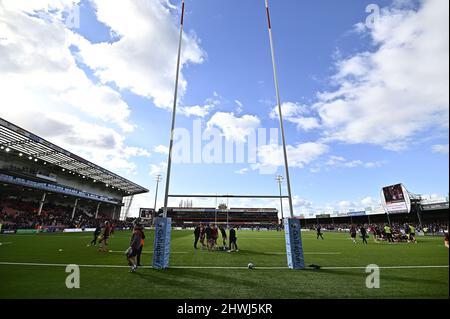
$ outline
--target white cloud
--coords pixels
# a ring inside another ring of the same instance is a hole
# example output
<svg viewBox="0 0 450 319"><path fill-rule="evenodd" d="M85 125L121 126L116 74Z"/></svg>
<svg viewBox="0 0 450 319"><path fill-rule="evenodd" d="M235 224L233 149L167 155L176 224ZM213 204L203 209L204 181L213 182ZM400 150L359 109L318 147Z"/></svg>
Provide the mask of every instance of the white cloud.
<svg viewBox="0 0 450 319"><path fill-rule="evenodd" d="M39 110L28 109L26 116L2 111L2 118L5 113L6 118L32 132L47 139L55 144L64 148L97 164L112 170L122 170L128 173L133 172L137 167L131 158L138 157L146 157L151 156L149 152L143 148L127 146L124 137L113 129L100 125L90 123L81 120L75 116L60 112L45 113Z"/></svg>
<svg viewBox="0 0 450 319"><path fill-rule="evenodd" d="M167 163L165 162L161 162L158 164L150 164L150 176L153 176L164 173L167 167Z"/></svg>
<svg viewBox="0 0 450 319"><path fill-rule="evenodd" d="M132 147L128 146L124 149L124 153L128 156L137 156L150 157L150 152L145 149L137 147Z"/></svg>
<svg viewBox="0 0 450 319"><path fill-rule="evenodd" d="M245 168L235 171L236 174L244 175L244 174L248 173L249 169L248 168Z"/></svg>
<svg viewBox="0 0 450 319"><path fill-rule="evenodd" d="M311 142L311 143L298 144L294 146L290 145L287 146L288 163L290 167L299 167L301 168L310 163L318 159L322 155L329 151L329 147L324 144ZM278 167L284 165L283 147L276 144L269 144L259 147L258 152L258 164L252 166L255 169L261 169L261 167Z"/></svg>
<svg viewBox="0 0 450 319"><path fill-rule="evenodd" d="M61 14L64 9L70 9L74 4L78 4L81 0L60 0L56 1L52 0L35 0L31 1L27 0L1 0L4 7L15 10L18 10L33 14L36 12L46 11L53 10L58 13L57 17L61 18Z"/></svg>
<svg viewBox="0 0 450 319"><path fill-rule="evenodd" d="M368 162L364 163L364 167L369 168L377 168L382 166L387 163L386 162L386 161L378 161L374 162Z"/></svg>
<svg viewBox="0 0 450 319"><path fill-rule="evenodd" d="M301 198L295 195L294 195L292 199L293 205L295 210L296 207L312 207L313 203L311 201L304 199Z"/></svg>
<svg viewBox="0 0 450 319"><path fill-rule="evenodd" d="M179 33L178 24L174 21L171 7L167 6L168 2L160 0L155 1L135 0L114 1L100 0L91 0L95 7L98 20L108 26L119 39L112 43L103 42L99 43L91 43L83 38L77 38L76 44L79 49L79 56L95 73L100 79L102 83L113 83L122 89L128 89L138 95L153 99L156 106L164 108L170 108L173 100L173 90ZM199 42L195 35L185 33L183 40L179 93L181 98L188 86L182 71L184 66L190 63L202 63L205 55L199 46Z"/></svg>
<svg viewBox="0 0 450 319"><path fill-rule="evenodd" d="M364 198L359 202L366 207L372 207L380 205L381 202L380 199L376 199L370 196Z"/></svg>
<svg viewBox="0 0 450 319"><path fill-rule="evenodd" d="M203 118L207 116L211 111L221 103L221 98L217 92L213 92L213 97L206 99L204 105L186 106L182 106L178 108L181 114L187 116L187 117L194 116L200 117Z"/></svg>
<svg viewBox="0 0 450 319"><path fill-rule="evenodd" d="M78 109L84 113L98 119L111 122L119 125L122 130L126 132L130 132L134 129L133 125L129 123L128 118L131 113L128 106L121 98L120 94L106 86L102 86L90 85L86 87L82 87L80 86L70 89L59 96L61 102L65 103Z"/></svg>
<svg viewBox="0 0 450 319"><path fill-rule="evenodd" d="M449 154L449 144L437 144L432 146L432 150L434 153Z"/></svg>
<svg viewBox="0 0 450 319"><path fill-rule="evenodd" d="M169 152L169 148L167 146L161 145L159 145L154 147L154 152L162 154L168 154Z"/></svg>
<svg viewBox="0 0 450 319"><path fill-rule="evenodd" d="M419 10L391 8L384 9L380 19L370 31L366 31L372 38L376 49L372 52L363 52L337 62L337 71L333 79L337 89L333 91L324 92L318 95L319 102L314 106L320 116L327 140L335 140L350 143L370 143L380 145L387 149L397 150L406 148L409 142L428 130L448 131L449 101L449 24L448 15L449 5L448 1L432 0L424 0Z"/></svg>
<svg viewBox="0 0 450 319"><path fill-rule="evenodd" d="M208 115L211 109L215 107L213 105L208 104L203 106L198 105L192 106L183 107L179 107L180 113L188 117L193 116L195 116L203 118Z"/></svg>
<svg viewBox="0 0 450 319"><path fill-rule="evenodd" d="M374 168L380 167L385 163L384 161L368 162L364 162L361 160L348 160L341 156L337 156L331 155L325 163L326 166L331 167L336 167L353 168L357 167Z"/></svg>
<svg viewBox="0 0 450 319"><path fill-rule="evenodd" d="M347 200L343 200L338 203L338 207L341 209L346 209L351 207L355 207L355 204L352 202Z"/></svg>
<svg viewBox="0 0 450 319"><path fill-rule="evenodd" d="M219 128L222 132L222 135L228 140L238 141L241 142L245 142L246 137L256 130L261 124L260 120L257 116L251 115L244 115L241 117L236 117L234 113L216 112L207 123L207 129L215 127Z"/></svg>
<svg viewBox="0 0 450 319"><path fill-rule="evenodd" d="M306 106L297 103L291 102L286 102L281 105L283 117L285 119L295 118L304 114L307 113ZM271 119L278 119L278 106L274 106L269 115Z"/></svg>
<svg viewBox="0 0 450 319"><path fill-rule="evenodd" d="M242 113L243 109L243 103L241 101L237 100L233 101L235 102L237 106L236 111L238 114Z"/></svg>
<svg viewBox="0 0 450 319"><path fill-rule="evenodd" d="M292 123L296 124L298 128L307 131L313 129L319 128L320 126L319 120L315 117L311 116L306 116L311 113L307 106L292 102L286 102L281 105L283 117L284 120ZM278 106L274 106L269 115L273 119L278 119L279 117Z"/></svg>
<svg viewBox="0 0 450 319"><path fill-rule="evenodd" d="M2 92L0 99L0 116L31 131L72 152L111 170L122 170L129 173L137 169L132 157L142 156L146 157L150 155L148 151L139 147L129 146L122 132L128 132L134 129L134 125L130 122L130 108L118 92L105 85L92 82L78 66L70 49L73 33L65 26L62 9L70 9L74 1L1 1L0 6L0 33L4 39L0 44L0 85Z"/></svg>
<svg viewBox="0 0 450 319"><path fill-rule="evenodd" d="M318 119L314 117L300 117L296 118L291 118L287 120L295 124L296 124L299 129L302 129L306 131L318 128L320 127L320 124Z"/></svg>

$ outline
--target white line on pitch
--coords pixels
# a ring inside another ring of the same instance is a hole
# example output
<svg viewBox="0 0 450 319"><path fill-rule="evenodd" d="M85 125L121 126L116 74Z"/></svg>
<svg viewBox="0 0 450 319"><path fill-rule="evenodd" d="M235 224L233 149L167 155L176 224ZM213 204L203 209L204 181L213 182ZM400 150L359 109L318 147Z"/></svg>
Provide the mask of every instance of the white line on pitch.
<svg viewBox="0 0 450 319"><path fill-rule="evenodd" d="M313 255L338 255L342 253L340 252L304 252L305 256L306 254ZM281 255L286 255L286 253L284 252L267 252L264 254Z"/></svg>
<svg viewBox="0 0 450 319"><path fill-rule="evenodd" d="M0 247L1 245L12 244L12 242L0 242Z"/></svg>
<svg viewBox="0 0 450 319"><path fill-rule="evenodd" d="M380 266L379 269L419 269L442 268L449 268L449 265L416 265L414 266ZM247 269L247 267L235 266L171 266L168 268L177 269ZM0 262L0 265L32 266L46 266L61 267L65 267L70 264L62 264L40 263L28 263L6 262ZM94 268L129 268L129 266L119 265L78 265L79 267ZM350 269L366 269L366 266L337 266L335 267L322 267L321 269L327 270ZM256 266L255 269L265 269L269 270L274 269L289 269L285 266ZM154 267L151 266L142 266L138 268L150 269Z"/></svg>
<svg viewBox="0 0 450 319"><path fill-rule="evenodd" d="M447 265L429 265L425 266L379 266L380 269L417 269L436 268L449 268L449 266ZM330 270L335 269L366 269L366 267L364 266L359 266L349 267L345 266L339 267L341 266L338 266L334 267L321 267L321 269L326 269Z"/></svg>
<svg viewBox="0 0 450 319"><path fill-rule="evenodd" d="M190 252L188 252L169 252L172 254L186 254ZM146 254L152 254L155 252L151 251L144 251L141 253ZM123 251L110 251L108 252L115 253L126 253Z"/></svg>

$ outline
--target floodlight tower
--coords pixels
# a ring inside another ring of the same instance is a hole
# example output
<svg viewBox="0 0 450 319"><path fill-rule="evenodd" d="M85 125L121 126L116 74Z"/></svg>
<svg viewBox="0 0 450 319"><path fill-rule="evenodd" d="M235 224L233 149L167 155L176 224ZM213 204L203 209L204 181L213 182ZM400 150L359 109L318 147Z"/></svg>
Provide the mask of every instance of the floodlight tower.
<svg viewBox="0 0 450 319"><path fill-rule="evenodd" d="M158 190L159 182L163 181L162 180L161 174L157 174L155 178L156 183L155 196L154 205L154 209L156 212L157 198L158 194Z"/></svg>

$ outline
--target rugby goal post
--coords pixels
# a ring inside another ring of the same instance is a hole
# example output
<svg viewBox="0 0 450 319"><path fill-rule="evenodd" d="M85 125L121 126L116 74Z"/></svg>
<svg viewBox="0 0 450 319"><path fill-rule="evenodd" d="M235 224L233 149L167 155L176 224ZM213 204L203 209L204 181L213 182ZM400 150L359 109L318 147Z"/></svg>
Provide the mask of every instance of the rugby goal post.
<svg viewBox="0 0 450 319"><path fill-rule="evenodd" d="M170 195L169 190L172 160L177 103L182 41L184 25L185 0L182 1L179 39L174 92L168 158L163 213L163 217L155 219L155 229L156 233L155 237L153 261L153 267L163 269L169 267L170 243L170 229L171 220L167 217L168 203L169 197L181 197L181 195ZM280 95L278 81L272 30L268 0L265 0L265 4L270 45L276 98L279 118L279 124L281 132L284 164L288 194L286 197L288 200L291 218L286 218L285 226L286 236L286 245L288 260L288 267L294 269L304 269L304 262L301 238L301 229L299 219L294 218L291 187L284 127ZM235 198L280 198L280 196L250 195L234 195ZM199 197L199 195L185 195L182 197ZM222 195L223 198L232 198L233 195ZM219 196L203 195L216 198Z"/></svg>

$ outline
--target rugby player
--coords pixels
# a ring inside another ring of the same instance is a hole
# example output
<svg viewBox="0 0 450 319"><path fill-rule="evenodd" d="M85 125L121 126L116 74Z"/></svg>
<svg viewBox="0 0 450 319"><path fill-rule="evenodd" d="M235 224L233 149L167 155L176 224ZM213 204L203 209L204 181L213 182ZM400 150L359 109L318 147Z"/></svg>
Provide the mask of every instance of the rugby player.
<svg viewBox="0 0 450 319"><path fill-rule="evenodd" d="M363 241L363 243L368 244L367 239L366 241L367 233L367 232L364 226L362 225L360 229L361 234Z"/></svg>
<svg viewBox="0 0 450 319"><path fill-rule="evenodd" d="M98 223L93 234L94 236L93 240L92 240L88 246L96 246L98 238L101 232L101 228L99 224Z"/></svg>
<svg viewBox="0 0 450 319"><path fill-rule="evenodd" d="M108 221L105 221L105 224L103 228L102 233L100 237L99 243L99 247L98 251L106 252L107 250L108 240L110 236L111 229L110 224Z"/></svg>
<svg viewBox="0 0 450 319"><path fill-rule="evenodd" d="M322 233L321 232L321 227L322 226L318 225L316 230L317 232L317 239L318 241L319 237L321 237L323 241L324 238Z"/></svg>
<svg viewBox="0 0 450 319"><path fill-rule="evenodd" d="M127 251L127 258L129 266L131 266L130 272L135 272L137 269L138 265L137 260L137 256L139 252L140 249L142 249L141 243L142 237L141 235L142 233L139 227L135 227L132 236L130 240L130 246Z"/></svg>
<svg viewBox="0 0 450 319"><path fill-rule="evenodd" d="M238 251L237 241L236 232L234 228L235 227L231 227L230 231L229 232L229 250L228 252L234 251L238 252L239 250Z"/></svg>
<svg viewBox="0 0 450 319"><path fill-rule="evenodd" d="M355 225L351 225L350 230L350 235L354 244L356 244L356 236L357 230L356 232L356 227L353 226Z"/></svg>

